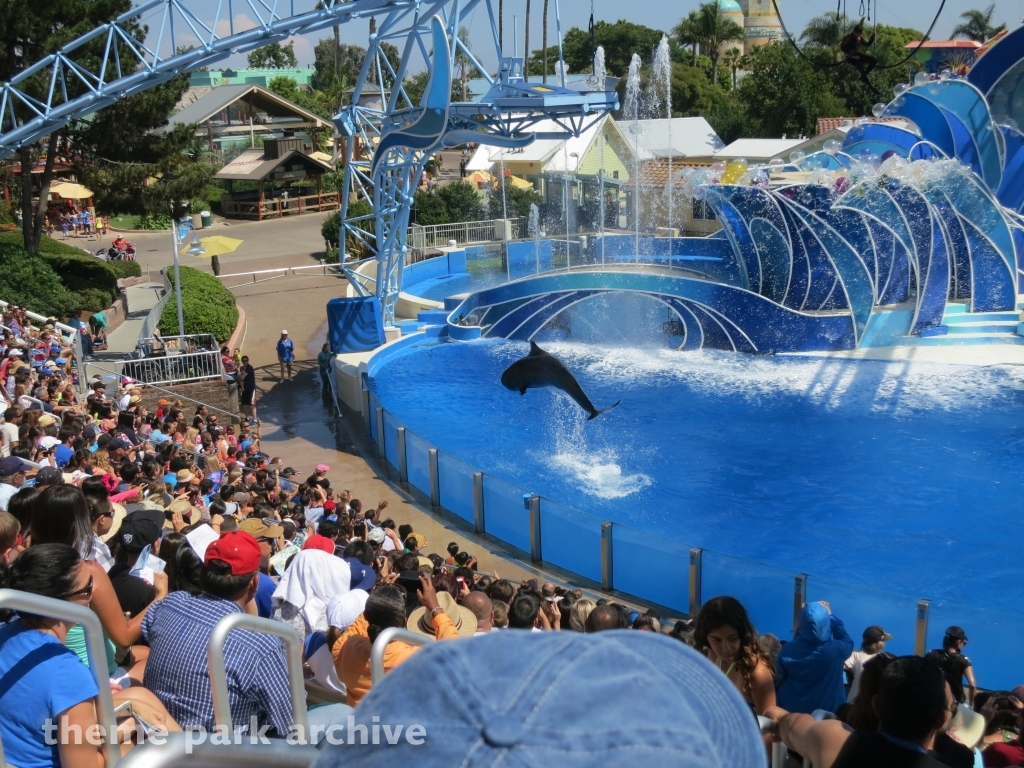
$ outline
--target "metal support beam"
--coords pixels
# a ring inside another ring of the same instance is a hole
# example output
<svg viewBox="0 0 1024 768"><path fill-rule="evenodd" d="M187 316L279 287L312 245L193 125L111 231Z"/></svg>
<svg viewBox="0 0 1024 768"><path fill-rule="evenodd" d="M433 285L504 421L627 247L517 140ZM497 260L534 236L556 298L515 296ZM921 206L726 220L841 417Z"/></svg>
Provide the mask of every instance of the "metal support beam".
<svg viewBox="0 0 1024 768"><path fill-rule="evenodd" d="M432 507L435 512L441 506L439 480L438 461L438 450L431 447L428 451L428 461L431 503Z"/></svg>
<svg viewBox="0 0 1024 768"><path fill-rule="evenodd" d="M795 578L794 590L793 613L793 634L795 637L799 626L800 615L804 605L807 601L806 595L808 574L798 574Z"/></svg>
<svg viewBox="0 0 1024 768"><path fill-rule="evenodd" d="M482 534L486 532L486 526L484 500L483 473L477 472L473 474L474 498L474 525L476 534Z"/></svg>
<svg viewBox="0 0 1024 768"><path fill-rule="evenodd" d="M601 525L601 557L602 589L605 591L610 591L614 589L613 535L613 523L604 521Z"/></svg>
<svg viewBox="0 0 1024 768"><path fill-rule="evenodd" d="M924 656L927 649L927 640L928 624L930 608L930 600L923 599L918 602L916 614L915 649L914 653L918 656Z"/></svg>
<svg viewBox="0 0 1024 768"><path fill-rule="evenodd" d="M397 432L398 464L399 480L403 488L407 489L408 483L407 453L406 440L406 427L398 427Z"/></svg>
<svg viewBox="0 0 1024 768"><path fill-rule="evenodd" d="M692 620L699 612L702 602L702 549L698 548L691 548L689 555L689 616Z"/></svg>

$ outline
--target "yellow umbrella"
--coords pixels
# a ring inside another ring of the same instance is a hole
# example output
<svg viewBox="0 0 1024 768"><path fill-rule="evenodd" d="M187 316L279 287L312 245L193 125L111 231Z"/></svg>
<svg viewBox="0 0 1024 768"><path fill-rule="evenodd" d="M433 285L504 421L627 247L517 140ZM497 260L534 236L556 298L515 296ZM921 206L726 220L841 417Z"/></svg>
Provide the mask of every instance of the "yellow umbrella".
<svg viewBox="0 0 1024 768"><path fill-rule="evenodd" d="M479 170L472 173L468 176L468 181L479 184L487 183L491 182L493 178L490 173L482 170Z"/></svg>
<svg viewBox="0 0 1024 768"><path fill-rule="evenodd" d="M76 183L68 182L58 182L51 185L50 192L58 195L63 198L78 200L91 198L94 194L91 190L84 186Z"/></svg>
<svg viewBox="0 0 1024 768"><path fill-rule="evenodd" d="M531 182L511 174L508 178L510 184L515 187L522 189L532 189L535 187Z"/></svg>
<svg viewBox="0 0 1024 768"><path fill-rule="evenodd" d="M242 240L221 236L211 236L201 239L202 246L207 250L206 256L222 255L233 252L242 244Z"/></svg>

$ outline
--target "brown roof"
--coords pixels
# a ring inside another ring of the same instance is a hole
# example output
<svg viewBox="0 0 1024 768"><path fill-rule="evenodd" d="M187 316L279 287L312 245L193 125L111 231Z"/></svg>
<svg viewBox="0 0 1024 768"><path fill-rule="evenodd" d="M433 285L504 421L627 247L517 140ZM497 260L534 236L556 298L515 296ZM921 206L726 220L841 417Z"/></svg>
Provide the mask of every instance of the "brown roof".
<svg viewBox="0 0 1024 768"><path fill-rule="evenodd" d="M669 177L669 163L667 159L658 159L644 162L639 169L639 175L642 187L651 188L663 188L667 185ZM672 162L672 174L675 175L681 168L704 168L712 166L712 162L681 162L677 159ZM683 179L676 177L673 188L680 189L684 183ZM631 177L623 186L628 187L634 186L635 177Z"/></svg>
<svg viewBox="0 0 1024 768"><path fill-rule="evenodd" d="M301 151L293 150L277 159L266 159L262 149L252 149L242 153L224 167L215 175L215 179L246 180L256 181L267 178L283 165L293 164L292 160L299 160L303 165L306 173L321 174L334 171L332 166L325 164Z"/></svg>

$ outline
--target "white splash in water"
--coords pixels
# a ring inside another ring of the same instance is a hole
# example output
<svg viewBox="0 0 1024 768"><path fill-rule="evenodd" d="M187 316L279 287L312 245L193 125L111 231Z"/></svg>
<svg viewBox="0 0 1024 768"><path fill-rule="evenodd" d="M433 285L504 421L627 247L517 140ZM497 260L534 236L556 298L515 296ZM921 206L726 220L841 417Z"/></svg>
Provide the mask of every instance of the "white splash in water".
<svg viewBox="0 0 1024 768"><path fill-rule="evenodd" d="M622 469L619 457L614 451L607 450L594 453L579 451L577 447L566 451L561 450L549 459L553 468L569 477L582 492L601 499L617 499L632 495L651 485L652 481L650 477L642 473L629 474Z"/></svg>
<svg viewBox="0 0 1024 768"><path fill-rule="evenodd" d="M640 118L640 107L641 85L640 72L642 63L639 55L634 53L631 59L628 71L624 108L624 115L625 119L635 121Z"/></svg>
<svg viewBox="0 0 1024 768"><path fill-rule="evenodd" d="M597 46L594 57L593 68L593 76L598 86L603 89L606 75L605 52L603 46Z"/></svg>

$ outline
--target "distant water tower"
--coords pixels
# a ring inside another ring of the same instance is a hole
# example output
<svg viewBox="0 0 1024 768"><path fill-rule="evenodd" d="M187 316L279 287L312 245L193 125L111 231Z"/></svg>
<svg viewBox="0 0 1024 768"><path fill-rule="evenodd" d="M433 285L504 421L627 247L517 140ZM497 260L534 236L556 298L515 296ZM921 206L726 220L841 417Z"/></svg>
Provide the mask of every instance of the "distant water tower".
<svg viewBox="0 0 1024 768"><path fill-rule="evenodd" d="M738 0L744 16L743 23L746 35L746 50L756 46L764 45L781 39L782 34L781 23L775 10L772 0ZM781 0L776 1L781 7Z"/></svg>

